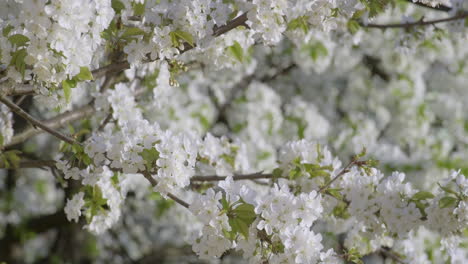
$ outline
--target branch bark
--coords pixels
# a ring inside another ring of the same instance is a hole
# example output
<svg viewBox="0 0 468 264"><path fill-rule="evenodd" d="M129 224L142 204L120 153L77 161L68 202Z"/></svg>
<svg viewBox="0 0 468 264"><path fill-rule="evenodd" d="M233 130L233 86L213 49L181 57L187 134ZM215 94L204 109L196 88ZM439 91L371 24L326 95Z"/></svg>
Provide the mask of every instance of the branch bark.
<svg viewBox="0 0 468 264"><path fill-rule="evenodd" d="M48 126L42 122L36 119L5 97L1 96L0 97L0 101L8 107L14 112L29 122L34 126L38 127L52 135L70 144L79 144L78 142L71 138L52 128Z"/></svg>
<svg viewBox="0 0 468 264"><path fill-rule="evenodd" d="M416 2L415 2L412 0L405 0L408 2L412 4L417 5L421 7L427 8L438 11L448 12L453 8L443 5L444 4L440 4L436 6L431 6L427 4L425 4L416 0Z"/></svg>
<svg viewBox="0 0 468 264"><path fill-rule="evenodd" d="M373 23L365 24L360 23L362 27L373 28L387 29L388 28L402 28L407 29L413 27L419 26L434 25L440 23L450 22L453 21L467 18L468 16L468 12L464 12L448 18L447 18L424 21L423 20L423 19L420 20L415 22L405 23L383 24L371 24Z"/></svg>
<svg viewBox="0 0 468 264"><path fill-rule="evenodd" d="M240 175L236 175L232 176L232 177L234 181L245 180L265 179L269 179L273 178L273 174L269 173L265 174L261 172L256 173ZM210 175L212 176L195 176L191 178L191 182L203 182L218 181L222 181L226 179L228 177L224 176Z"/></svg>

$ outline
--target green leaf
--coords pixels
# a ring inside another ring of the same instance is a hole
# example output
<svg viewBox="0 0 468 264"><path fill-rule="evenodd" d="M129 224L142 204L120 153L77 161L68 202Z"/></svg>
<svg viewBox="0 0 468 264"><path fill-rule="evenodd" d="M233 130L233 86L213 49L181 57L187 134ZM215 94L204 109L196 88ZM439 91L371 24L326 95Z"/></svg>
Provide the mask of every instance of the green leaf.
<svg viewBox="0 0 468 264"><path fill-rule="evenodd" d="M190 46L194 47L194 42L193 37L190 33L179 30L175 30L175 31L170 32L170 35L172 43L174 47L178 47L184 42L188 43Z"/></svg>
<svg viewBox="0 0 468 264"><path fill-rule="evenodd" d="M145 149L141 152L139 153L142 158L143 158L145 162L145 166L146 166L148 170L152 169L155 164L156 160L159 159L159 153L154 147L150 149Z"/></svg>
<svg viewBox="0 0 468 264"><path fill-rule="evenodd" d="M88 67L80 67L80 73L73 78L77 80L77 81L81 81L94 80L93 76L91 72Z"/></svg>
<svg viewBox="0 0 468 264"><path fill-rule="evenodd" d="M434 198L434 195L430 192L425 191L421 191L413 195L411 199L419 201L420 200L424 200Z"/></svg>
<svg viewBox="0 0 468 264"><path fill-rule="evenodd" d="M128 27L121 36L123 38L127 38L140 35L145 35L146 33L145 31L137 27Z"/></svg>
<svg viewBox="0 0 468 264"><path fill-rule="evenodd" d="M352 19L356 20L360 18L367 12L366 9L362 9L355 11L355 12L352 17Z"/></svg>
<svg viewBox="0 0 468 264"><path fill-rule="evenodd" d="M315 61L320 57L324 57L328 55L328 51L326 47L320 42L317 42L317 43L306 45L306 49L307 48L309 52L309 56Z"/></svg>
<svg viewBox="0 0 468 264"><path fill-rule="evenodd" d="M308 17L309 16L300 16L290 21L287 26L287 29L290 30L300 29L304 31L304 33L307 33L309 29L307 21Z"/></svg>
<svg viewBox="0 0 468 264"><path fill-rule="evenodd" d="M283 170L279 168L275 168L272 172L273 178L276 179L281 178L283 174Z"/></svg>
<svg viewBox="0 0 468 264"><path fill-rule="evenodd" d="M70 80L65 80L63 81L62 82L62 86L64 94L65 99L67 103L69 103L71 99L71 95L72 83Z"/></svg>
<svg viewBox="0 0 468 264"><path fill-rule="evenodd" d="M27 53L26 49L20 49L12 53L12 58L10 62L10 65L14 66L17 71L22 74L23 79L24 78L26 66L25 61L24 62L26 55L27 57Z"/></svg>
<svg viewBox="0 0 468 264"><path fill-rule="evenodd" d="M133 3L132 6L134 13L135 16L140 16L144 15L145 11L145 2L143 3Z"/></svg>
<svg viewBox="0 0 468 264"><path fill-rule="evenodd" d="M444 186L442 186L442 185L438 183L438 185L441 189L447 193L452 193L450 194L458 195L458 193L448 187Z"/></svg>
<svg viewBox="0 0 468 264"><path fill-rule="evenodd" d="M119 0L112 0L111 5L111 6L114 10L116 14L120 14L123 9L125 9L125 5Z"/></svg>
<svg viewBox="0 0 468 264"><path fill-rule="evenodd" d="M361 26L360 26L359 22L353 19L352 19L347 22L347 27L348 31L352 34L354 34L358 32Z"/></svg>
<svg viewBox="0 0 468 264"><path fill-rule="evenodd" d="M220 158L224 159L233 169L235 166L235 157L232 156L227 154L224 154L220 155Z"/></svg>
<svg viewBox="0 0 468 264"><path fill-rule="evenodd" d="M15 34L11 36L8 39L12 44L18 46L16 47L25 46L28 41L29 43L29 38L21 34Z"/></svg>
<svg viewBox="0 0 468 264"><path fill-rule="evenodd" d="M326 190L327 193L332 196L339 200L342 200L343 198L342 194L339 192L343 189L339 188L334 189L330 188Z"/></svg>
<svg viewBox="0 0 468 264"><path fill-rule="evenodd" d="M371 18L384 11L385 8L388 3L390 3L390 0L360 0L360 1L366 8L366 9L369 13L369 17Z"/></svg>
<svg viewBox="0 0 468 264"><path fill-rule="evenodd" d="M11 25L7 25L7 26L3 28L2 33L4 37L7 37L11 31L14 27Z"/></svg>
<svg viewBox="0 0 468 264"><path fill-rule="evenodd" d="M233 211L234 214L238 217L243 220L249 225L256 219L257 215L256 215L254 210L255 208L253 205L245 203L242 203L242 204L236 207Z"/></svg>
<svg viewBox="0 0 468 264"><path fill-rule="evenodd" d="M451 207L457 203L457 199L453 197L449 196L445 196L439 200L439 207L442 208L446 208Z"/></svg>
<svg viewBox="0 0 468 264"><path fill-rule="evenodd" d="M244 56L242 46L236 41L233 42L235 43L231 46L227 47L227 52L229 53L236 59L240 62L243 62Z"/></svg>
<svg viewBox="0 0 468 264"><path fill-rule="evenodd" d="M3 146L4 142L4 137L2 133L0 133L0 147Z"/></svg>
<svg viewBox="0 0 468 264"><path fill-rule="evenodd" d="M19 168L20 160L21 160L20 156L19 156L22 152L18 150L12 150L4 152L4 156L6 165L5 167L10 168Z"/></svg>

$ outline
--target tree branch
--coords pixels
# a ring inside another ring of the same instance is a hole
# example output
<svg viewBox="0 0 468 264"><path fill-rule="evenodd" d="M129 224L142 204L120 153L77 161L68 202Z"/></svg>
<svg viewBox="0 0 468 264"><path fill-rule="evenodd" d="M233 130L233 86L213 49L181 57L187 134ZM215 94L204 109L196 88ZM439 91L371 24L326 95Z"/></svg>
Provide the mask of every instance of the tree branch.
<svg viewBox="0 0 468 264"><path fill-rule="evenodd" d="M269 173L270 174L263 174L262 172L258 172L256 173L240 175L233 175L232 177L234 181L245 180L265 179L269 179L273 178L273 174ZM191 182L203 182L218 181L222 181L226 179L228 177L224 176L210 175L212 176L195 176L191 178Z"/></svg>
<svg viewBox="0 0 468 264"><path fill-rule="evenodd" d="M365 24L361 23L361 27L374 28L386 29L389 28L405 28L405 29L418 26L434 25L440 23L448 22L467 18L468 16L468 12L464 12L451 17L441 19L437 19L433 20L423 21L423 19L420 20L415 22L405 23L383 24L371 24L373 23Z"/></svg>
<svg viewBox="0 0 468 264"><path fill-rule="evenodd" d="M42 121L43 124L51 129L57 129L64 126L69 123L84 118L88 117L95 113L94 107L90 105L86 105L75 110L65 112L54 117L50 119ZM13 137L9 143L5 144L5 147L10 147L17 144L23 142L31 137L36 135L45 132L34 127L31 127L17 135L13 136Z"/></svg>
<svg viewBox="0 0 468 264"><path fill-rule="evenodd" d="M96 79L103 77L109 73L118 73L130 68L130 64L126 61L120 61L99 68L92 71L92 76ZM244 26L249 27L246 25L247 17L247 13L245 13L227 22L227 24L218 28L214 29L213 37L217 37L222 35L239 26ZM33 85L27 84L21 85L19 89L10 89L5 87L4 82L1 83L0 91L4 90L4 95L15 95L34 94L35 90ZM191 46L187 46L186 48L180 51L180 55L194 48Z"/></svg>
<svg viewBox="0 0 468 264"><path fill-rule="evenodd" d="M447 12L451 10L453 8L444 5L442 4L436 5L438 6L433 6L420 2L417 0L415 2L412 0L405 0L410 3L421 7L428 8L433 10Z"/></svg>
<svg viewBox="0 0 468 264"><path fill-rule="evenodd" d="M38 127L52 135L70 144L79 144L78 142L71 138L65 135L58 131L57 131L38 120L37 120L22 109L5 97L1 96L0 97L0 101L8 107L14 112L29 122L34 126Z"/></svg>
<svg viewBox="0 0 468 264"><path fill-rule="evenodd" d="M190 205L186 202L176 196L171 193L169 193L165 194L174 201L179 204L188 209ZM150 173L146 171L142 172L141 172L146 179L150 182L153 187L157 185L158 184L156 180L152 177Z"/></svg>

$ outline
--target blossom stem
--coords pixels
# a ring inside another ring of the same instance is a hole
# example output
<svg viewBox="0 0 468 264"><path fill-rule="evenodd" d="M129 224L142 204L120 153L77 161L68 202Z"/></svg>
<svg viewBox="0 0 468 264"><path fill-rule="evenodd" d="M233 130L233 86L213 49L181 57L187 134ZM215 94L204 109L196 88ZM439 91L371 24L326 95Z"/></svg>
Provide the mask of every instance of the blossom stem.
<svg viewBox="0 0 468 264"><path fill-rule="evenodd" d="M348 169L351 168L357 161L357 160L353 158L339 173L326 184L319 189L319 192L322 193L334 182L341 177L350 170Z"/></svg>
<svg viewBox="0 0 468 264"><path fill-rule="evenodd" d="M440 23L448 22L467 18L468 16L468 12L463 12L461 13L456 15L452 17L445 18L432 20L424 21L422 19L418 21L414 22L405 23L385 24L373 24L371 23L365 24L360 23L362 27L373 28L387 29L388 28L405 28L405 29L418 26L434 25Z"/></svg>

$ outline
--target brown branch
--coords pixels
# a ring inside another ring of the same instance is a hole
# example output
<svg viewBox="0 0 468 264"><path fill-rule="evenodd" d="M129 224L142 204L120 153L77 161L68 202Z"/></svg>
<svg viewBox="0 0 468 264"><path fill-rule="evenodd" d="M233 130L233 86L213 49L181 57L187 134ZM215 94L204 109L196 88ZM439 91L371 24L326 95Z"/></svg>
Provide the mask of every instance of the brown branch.
<svg viewBox="0 0 468 264"><path fill-rule="evenodd" d="M374 28L386 29L389 28L403 28L407 29L413 27L419 26L434 25L440 23L448 22L467 18L468 16L468 12L464 12L451 17L446 18L424 21L422 19L418 21L414 22L405 23L383 24L374 24L370 23L366 24L361 23L361 27Z"/></svg>
<svg viewBox="0 0 468 264"><path fill-rule="evenodd" d="M94 107L90 105L86 105L75 110L65 112L54 117L50 119L42 121L44 125L52 129L57 129L62 127L71 122L85 118L90 116L95 113ZM45 132L34 127L32 127L27 129L19 134L14 136L11 141L6 144L5 143L5 147L10 147L17 144L23 142L31 137L36 135Z"/></svg>
<svg viewBox="0 0 468 264"><path fill-rule="evenodd" d="M65 112L54 117L50 119L42 121L42 123L51 128L54 129L60 128L72 122L83 119L83 118L87 118L95 114L96 110L92 104L88 104L90 105L83 106L77 109ZM14 145L18 144L36 135L43 133L43 131L32 127L27 129L19 134L14 136L4 147L10 147ZM144 93L145 89L141 88L135 91L134 95L139 96Z"/></svg>
<svg viewBox="0 0 468 264"><path fill-rule="evenodd" d="M174 201L179 204L186 208L189 208L190 205L186 202L176 196L171 193L170 193L165 194ZM146 179L150 182L153 187L157 185L158 183L151 175L149 172L145 171L141 172Z"/></svg>
<svg viewBox="0 0 468 264"><path fill-rule="evenodd" d="M258 172L256 173L241 175L233 175L232 177L234 181L245 180L265 179L269 179L273 178L273 174L263 174L262 172ZM218 181L222 181L226 179L228 177L224 176L210 175L212 176L195 176L191 178L191 182L201 182Z"/></svg>
<svg viewBox="0 0 468 264"><path fill-rule="evenodd" d="M25 119L34 126L38 127L52 135L70 144L79 144L78 142L71 138L52 128L48 126L44 123L38 120L37 120L15 104L5 97L1 96L0 97L0 101L8 107L14 112L20 116Z"/></svg>
<svg viewBox="0 0 468 264"><path fill-rule="evenodd" d="M319 193L324 193L329 186L338 179L348 172L351 167L357 163L358 163L357 159L353 158L338 174L327 183L319 189Z"/></svg>
<svg viewBox="0 0 468 264"><path fill-rule="evenodd" d="M226 25L216 28L215 29L213 35L215 37L217 37L228 32L229 31L239 26L243 26L248 27L246 23L247 21L247 13L245 13L235 18L228 22L227 23Z"/></svg>
<svg viewBox="0 0 468 264"><path fill-rule="evenodd" d="M439 4L435 6L433 6L420 2L417 0L415 2L412 0L405 0L408 2L415 5L422 7L427 8L438 11L448 12L453 8L443 5L444 4Z"/></svg>
<svg viewBox="0 0 468 264"><path fill-rule="evenodd" d="M377 251L380 252L384 257L389 258L393 260L398 263L405 264L407 263L403 260L402 260L400 256L392 250L388 248L384 247L381 248Z"/></svg>

